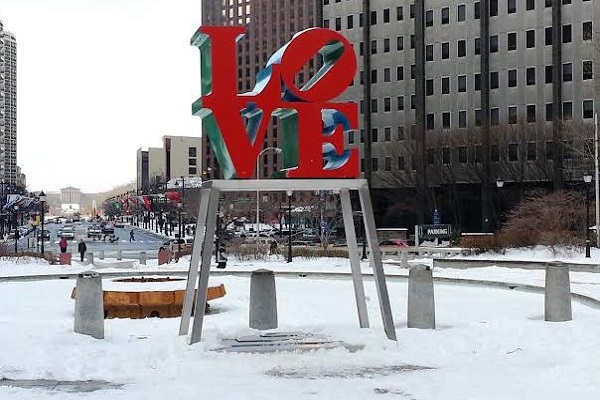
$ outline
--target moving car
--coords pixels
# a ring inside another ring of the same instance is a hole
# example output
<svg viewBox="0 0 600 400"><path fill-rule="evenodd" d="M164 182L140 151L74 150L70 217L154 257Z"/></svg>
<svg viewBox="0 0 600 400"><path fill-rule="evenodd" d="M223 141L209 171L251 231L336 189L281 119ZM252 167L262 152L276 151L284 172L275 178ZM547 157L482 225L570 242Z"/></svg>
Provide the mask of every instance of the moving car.
<svg viewBox="0 0 600 400"><path fill-rule="evenodd" d="M113 235L114 233L114 225L110 223L106 223L101 229L101 233L104 235Z"/></svg>
<svg viewBox="0 0 600 400"><path fill-rule="evenodd" d="M102 236L102 229L97 225L92 225L87 228L87 237L90 238L98 237Z"/></svg>
<svg viewBox="0 0 600 400"><path fill-rule="evenodd" d="M66 239L71 239L71 240L75 238L75 233L73 229L74 228L66 227L64 228L63 228L61 233L61 237L63 237Z"/></svg>
<svg viewBox="0 0 600 400"><path fill-rule="evenodd" d="M43 240L41 239L48 240L50 239L50 231L45 229L44 229L42 233L41 229L38 233L38 240Z"/></svg>

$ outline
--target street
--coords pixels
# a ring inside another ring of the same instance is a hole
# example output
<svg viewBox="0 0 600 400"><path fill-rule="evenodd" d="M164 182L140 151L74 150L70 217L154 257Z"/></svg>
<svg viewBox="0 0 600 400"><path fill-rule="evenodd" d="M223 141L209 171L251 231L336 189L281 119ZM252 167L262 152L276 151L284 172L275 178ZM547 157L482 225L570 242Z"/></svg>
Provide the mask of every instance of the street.
<svg viewBox="0 0 600 400"><path fill-rule="evenodd" d="M148 258L156 258L159 247L168 239L162 235L150 232L133 227L134 233L135 241L129 241L129 233L132 227L126 224L124 228L115 228L115 234L119 240L112 243L107 240L97 239L87 237L87 228L92 224L87 222L77 222L73 224L76 237L72 240L68 240L68 247L67 251L73 253L74 260L77 253L77 245L82 238L87 245L87 252L93 252L97 257L100 251L104 249L106 257L114 257L117 251L121 250L124 258L138 258L141 251L145 251ZM44 248L45 252L52 252L56 253L60 252L58 244L61 238L56 235L62 224L50 223L45 225L45 229L50 230L50 240L44 241ZM39 252L40 248L28 247L29 239L33 237L33 232L27 236L18 240L18 251L23 252L27 251L31 252L35 251ZM14 239L9 239L5 241L10 251L14 250Z"/></svg>

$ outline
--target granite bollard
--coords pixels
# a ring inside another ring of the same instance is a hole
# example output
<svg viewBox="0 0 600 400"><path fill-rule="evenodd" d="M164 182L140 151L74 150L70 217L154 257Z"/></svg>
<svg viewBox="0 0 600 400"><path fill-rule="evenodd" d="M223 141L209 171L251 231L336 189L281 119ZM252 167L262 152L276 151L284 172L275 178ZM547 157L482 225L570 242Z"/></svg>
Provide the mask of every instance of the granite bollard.
<svg viewBox="0 0 600 400"><path fill-rule="evenodd" d="M103 299L102 278L97 272L91 271L87 271L78 275L77 279L76 288L74 323L74 332L82 334L89 335L100 340L104 338L104 312Z"/></svg>
<svg viewBox="0 0 600 400"><path fill-rule="evenodd" d="M88 252L87 255L87 264L93 264L94 262L94 253L92 252Z"/></svg>
<svg viewBox="0 0 600 400"><path fill-rule="evenodd" d="M432 272L431 268L427 265L419 264L411 267L409 271L408 296L407 315L407 326L410 328L431 329L435 329L435 311L434 290Z"/></svg>
<svg viewBox="0 0 600 400"><path fill-rule="evenodd" d="M104 260L105 256L105 254L104 250L100 250L99 253L99 258L100 260Z"/></svg>
<svg viewBox="0 0 600 400"><path fill-rule="evenodd" d="M275 280L273 271L265 269L259 269L251 272L250 295L249 326L254 329L265 330L277 328L278 325L276 291Z"/></svg>
<svg viewBox="0 0 600 400"><path fill-rule="evenodd" d="M140 251L140 264L142 265L146 265L147 261L147 256L146 252L142 251L141 253Z"/></svg>
<svg viewBox="0 0 600 400"><path fill-rule="evenodd" d="M558 262L546 263L545 288L545 321L559 322L572 320L571 297L569 272L569 268L562 263Z"/></svg>
<svg viewBox="0 0 600 400"><path fill-rule="evenodd" d="M117 252L117 260L122 260L122 251L120 248Z"/></svg>

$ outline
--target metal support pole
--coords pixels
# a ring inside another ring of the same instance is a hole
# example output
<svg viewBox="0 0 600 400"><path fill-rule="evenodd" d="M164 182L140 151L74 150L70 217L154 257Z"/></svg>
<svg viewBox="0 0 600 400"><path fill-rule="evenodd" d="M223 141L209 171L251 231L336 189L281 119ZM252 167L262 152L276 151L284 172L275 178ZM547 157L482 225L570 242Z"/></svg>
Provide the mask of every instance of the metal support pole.
<svg viewBox="0 0 600 400"><path fill-rule="evenodd" d="M590 215L589 211L590 207L590 195L589 190L590 186L587 182L586 185L586 228L585 226L586 232L586 242L585 255L586 259L591 257L590 250L590 232L589 234L590 228Z"/></svg>
<svg viewBox="0 0 600 400"><path fill-rule="evenodd" d="M292 238L291 217L291 205L292 191L287 191L288 203L288 218L287 222L288 228L288 255L287 262L290 263L292 262Z"/></svg>
<svg viewBox="0 0 600 400"><path fill-rule="evenodd" d="M44 220L45 214L44 216L45 210L45 203L43 200L41 203L42 207L41 216L41 253L43 257L44 255Z"/></svg>

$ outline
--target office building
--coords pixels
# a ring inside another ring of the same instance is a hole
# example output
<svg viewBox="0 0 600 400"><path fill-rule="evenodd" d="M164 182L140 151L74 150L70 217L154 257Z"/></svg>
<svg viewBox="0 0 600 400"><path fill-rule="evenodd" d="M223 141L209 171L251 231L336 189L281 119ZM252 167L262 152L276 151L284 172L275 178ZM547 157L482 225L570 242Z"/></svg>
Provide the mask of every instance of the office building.
<svg viewBox="0 0 600 400"><path fill-rule="evenodd" d="M16 38L12 33L5 30L3 23L0 19L0 178L4 183L15 186L24 180L24 176L19 177L20 171L17 170L17 59Z"/></svg>

